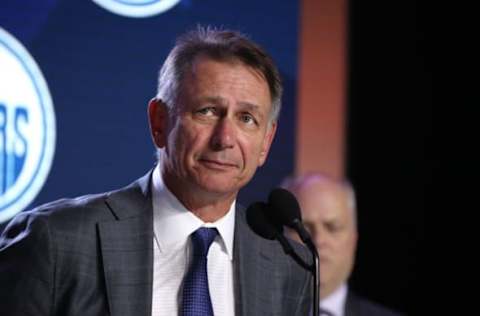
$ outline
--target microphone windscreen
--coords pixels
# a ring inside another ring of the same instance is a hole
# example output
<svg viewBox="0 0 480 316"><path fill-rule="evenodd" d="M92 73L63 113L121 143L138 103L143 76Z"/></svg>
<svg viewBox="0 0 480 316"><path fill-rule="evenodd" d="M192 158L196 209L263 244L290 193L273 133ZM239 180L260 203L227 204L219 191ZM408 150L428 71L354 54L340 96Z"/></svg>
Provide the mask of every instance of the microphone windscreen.
<svg viewBox="0 0 480 316"><path fill-rule="evenodd" d="M279 227L275 227L269 220L266 215L268 205L263 202L255 202L248 207L246 212L246 216L247 222L253 231L260 236L266 239L273 240L275 239L277 235L281 232Z"/></svg>
<svg viewBox="0 0 480 316"><path fill-rule="evenodd" d="M300 207L297 200L293 194L287 190L281 188L277 188L270 192L268 199L269 208L269 217L274 218L280 224L288 226L292 226L295 221L301 221L301 216Z"/></svg>

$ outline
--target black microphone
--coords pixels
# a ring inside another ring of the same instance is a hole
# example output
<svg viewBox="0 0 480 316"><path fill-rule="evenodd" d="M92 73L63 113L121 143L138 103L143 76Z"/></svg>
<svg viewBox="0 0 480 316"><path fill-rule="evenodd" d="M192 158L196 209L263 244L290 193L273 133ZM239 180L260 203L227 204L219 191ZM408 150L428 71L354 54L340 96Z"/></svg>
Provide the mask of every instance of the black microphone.
<svg viewBox="0 0 480 316"><path fill-rule="evenodd" d="M293 194L287 190L280 188L276 188L269 194L268 201L270 208L270 217L277 219L278 224L287 226L297 231L302 241L306 244L312 243L310 235L303 225L301 217L300 207L297 200Z"/></svg>
<svg viewBox="0 0 480 316"><path fill-rule="evenodd" d="M309 269L312 273L313 277L313 302L312 315L316 316L319 315L319 278L320 274L319 267L319 257L318 252L312 240L310 235L303 225L301 217L300 207L297 200L293 194L287 190L280 188L276 188L269 194L268 201L269 207L265 209L269 211L268 217L276 219L278 225L284 225L292 228L297 232L301 239L309 249L312 255L314 263Z"/></svg>
<svg viewBox="0 0 480 316"><path fill-rule="evenodd" d="M268 212L269 213L267 204L263 202L255 202L248 207L246 211L246 216L247 222L253 231L258 235L266 239L271 240L277 239L282 247L285 253L290 256L299 264L306 269L310 269L310 266L302 259L298 256L291 245L283 234L283 226L272 221L267 217Z"/></svg>
<svg viewBox="0 0 480 316"><path fill-rule="evenodd" d="M254 232L266 239L270 240L274 240L278 235L282 233L283 227L279 225L276 225L268 220L266 217L266 212L267 204L263 202L255 202L248 207L246 212L246 216L247 222Z"/></svg>

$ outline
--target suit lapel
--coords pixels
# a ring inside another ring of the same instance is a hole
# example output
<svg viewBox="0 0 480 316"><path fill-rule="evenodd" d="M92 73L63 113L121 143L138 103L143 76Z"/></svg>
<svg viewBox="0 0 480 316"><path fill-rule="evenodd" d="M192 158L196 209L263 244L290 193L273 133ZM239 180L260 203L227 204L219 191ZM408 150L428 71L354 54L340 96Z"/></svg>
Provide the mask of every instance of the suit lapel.
<svg viewBox="0 0 480 316"><path fill-rule="evenodd" d="M264 246L262 240L252 232L248 226L244 217L243 209L237 208L236 214L234 248L234 264L235 286L235 305L236 315L251 316L270 315L272 306L269 280L272 280L270 265L271 255L269 248Z"/></svg>
<svg viewBox="0 0 480 316"><path fill-rule="evenodd" d="M104 222L98 224L106 285L110 311L112 316L151 316L153 261L153 213L151 196L149 186L151 172L144 177L125 189L111 193L105 201L117 220Z"/></svg>

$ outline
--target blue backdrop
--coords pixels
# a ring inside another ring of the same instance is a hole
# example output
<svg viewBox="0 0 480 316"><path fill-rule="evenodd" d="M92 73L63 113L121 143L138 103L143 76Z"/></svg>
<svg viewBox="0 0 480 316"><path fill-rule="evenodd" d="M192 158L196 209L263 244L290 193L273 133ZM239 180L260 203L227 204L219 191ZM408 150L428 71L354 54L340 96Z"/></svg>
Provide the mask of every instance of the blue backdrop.
<svg viewBox="0 0 480 316"><path fill-rule="evenodd" d="M200 24L235 29L245 33L264 47L272 56L279 66L285 85L284 105L276 138L266 165L260 169L251 184L240 193L240 202L245 205L255 200L265 199L267 194L286 175L293 171L294 155L294 135L299 4L295 1L217 0L184 0L166 12L146 18L131 18L112 13L92 1L82 0L1 0L0 5L0 26L22 43L38 64L49 86L55 110L57 134L54 158L49 175L39 194L28 208L56 199L110 190L126 185L148 171L155 163L154 148L150 140L146 111L149 99L155 95L158 70L178 35Z"/></svg>

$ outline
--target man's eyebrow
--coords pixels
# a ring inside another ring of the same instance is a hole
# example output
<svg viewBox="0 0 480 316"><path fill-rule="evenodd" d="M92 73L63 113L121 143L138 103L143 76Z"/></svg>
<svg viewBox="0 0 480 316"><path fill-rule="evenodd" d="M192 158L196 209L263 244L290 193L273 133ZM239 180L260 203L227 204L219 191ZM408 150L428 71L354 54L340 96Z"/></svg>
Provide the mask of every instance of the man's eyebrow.
<svg viewBox="0 0 480 316"><path fill-rule="evenodd" d="M204 97L200 97L199 101L200 100L202 102L209 102L217 104L225 104L226 102L227 101L223 98L219 96L208 96Z"/></svg>
<svg viewBox="0 0 480 316"><path fill-rule="evenodd" d="M261 121L263 121L265 116L259 105L254 104L247 102L241 102L239 103L242 108L242 110L251 112Z"/></svg>
<svg viewBox="0 0 480 316"><path fill-rule="evenodd" d="M204 102L209 102L223 105L227 103L226 99L220 96L207 96L205 97L200 97L199 101ZM238 103L242 108L244 110L249 110L255 112L257 112L261 114L261 108L259 105L248 102L238 102Z"/></svg>
<svg viewBox="0 0 480 316"><path fill-rule="evenodd" d="M246 102L239 102L238 104L244 108L245 109L252 111L261 113L260 106L252 103Z"/></svg>

